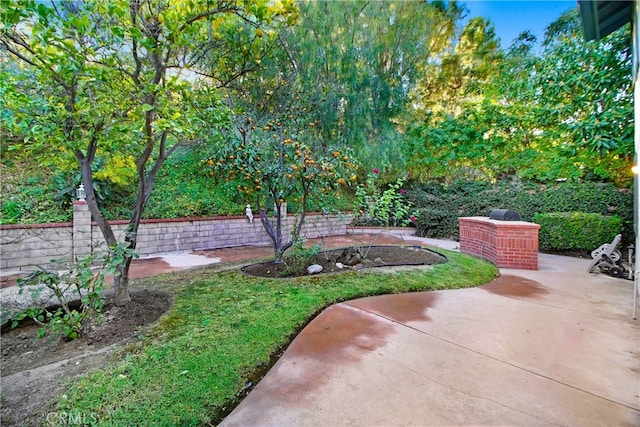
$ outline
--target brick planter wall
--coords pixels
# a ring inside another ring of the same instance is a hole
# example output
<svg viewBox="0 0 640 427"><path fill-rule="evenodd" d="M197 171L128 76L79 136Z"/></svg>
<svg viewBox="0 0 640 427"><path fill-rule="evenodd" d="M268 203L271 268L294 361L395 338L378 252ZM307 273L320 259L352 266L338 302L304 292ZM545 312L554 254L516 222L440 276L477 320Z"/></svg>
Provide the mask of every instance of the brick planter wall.
<svg viewBox="0 0 640 427"><path fill-rule="evenodd" d="M461 252L489 260L498 267L519 269L538 270L538 234L540 225L522 221L504 221L494 220L484 217L459 217L460 248Z"/></svg>

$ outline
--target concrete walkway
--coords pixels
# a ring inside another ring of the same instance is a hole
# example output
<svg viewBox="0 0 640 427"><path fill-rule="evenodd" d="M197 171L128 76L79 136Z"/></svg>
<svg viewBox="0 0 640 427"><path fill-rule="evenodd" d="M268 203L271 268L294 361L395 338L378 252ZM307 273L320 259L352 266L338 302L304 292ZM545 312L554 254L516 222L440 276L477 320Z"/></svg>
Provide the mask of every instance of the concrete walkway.
<svg viewBox="0 0 640 427"><path fill-rule="evenodd" d="M303 330L272 369L241 404L222 422L222 426L435 426L486 425L533 426L544 425L581 426L640 426L640 321L631 320L633 282L585 272L590 260L539 254L539 271L501 270L502 277L480 288L382 296L355 300L329 307ZM135 261L131 276L142 277L195 266L271 255L271 248L246 247L163 255ZM419 244L456 250L457 242L386 235L375 244ZM321 242L330 246L350 245L355 241L371 242L371 236L338 236ZM2 306L15 287L0 290Z"/></svg>
<svg viewBox="0 0 640 427"><path fill-rule="evenodd" d="M640 426L640 322L631 319L633 282L585 272L588 260L540 254L538 271L501 270L501 278L480 288L371 297L331 306L306 327L266 376L237 408L222 422L222 426L441 426L447 425L574 426Z"/></svg>

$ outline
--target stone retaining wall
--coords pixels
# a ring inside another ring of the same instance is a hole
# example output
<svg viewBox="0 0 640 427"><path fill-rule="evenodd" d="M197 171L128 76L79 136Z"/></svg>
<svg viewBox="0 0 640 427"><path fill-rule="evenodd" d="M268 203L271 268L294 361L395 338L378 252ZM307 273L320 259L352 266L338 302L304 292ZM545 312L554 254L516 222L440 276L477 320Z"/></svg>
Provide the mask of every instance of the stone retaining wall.
<svg viewBox="0 0 640 427"><path fill-rule="evenodd" d="M47 224L27 227L23 226L0 226L0 270L13 269L20 269L27 266L46 266L51 260L71 256L73 252L73 228L71 223Z"/></svg>
<svg viewBox="0 0 640 427"><path fill-rule="evenodd" d="M102 235L97 225L91 222L86 203L74 202L74 223L31 225L10 225L0 226L0 268L5 274L7 270L33 270L36 265L45 266L53 259L70 259L74 256L85 256L104 247ZM251 246L270 245L271 241L257 215L253 223L249 223L245 216L156 220L143 220L140 225L137 252L142 256L161 253L220 248L246 245ZM318 213L307 214L301 235L306 238L347 234L346 228L353 218L349 215L325 215ZM123 240L127 225L127 221L113 221L111 225L118 239ZM294 216L288 214L282 236L289 236L294 222Z"/></svg>

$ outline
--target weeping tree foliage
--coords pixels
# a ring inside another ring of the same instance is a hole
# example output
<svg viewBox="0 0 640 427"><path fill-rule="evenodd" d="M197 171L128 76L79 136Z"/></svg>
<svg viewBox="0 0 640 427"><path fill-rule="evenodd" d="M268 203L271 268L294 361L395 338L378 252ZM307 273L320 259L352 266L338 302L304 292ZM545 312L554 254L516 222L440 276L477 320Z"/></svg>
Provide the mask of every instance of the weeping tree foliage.
<svg viewBox="0 0 640 427"><path fill-rule="evenodd" d="M296 108L292 112L298 119L316 124L315 132L321 146L352 150L365 163L370 163L382 169L387 179L395 179L395 173L404 172L402 147L403 139L403 114L410 99L408 95L425 71L424 64L435 61L449 49L464 10L456 3L413 1L358 1L340 2L306 1L299 2L299 23L278 33L267 54L261 56L261 73L241 76L228 86L226 102L234 112L234 133L238 134L239 125L249 117L258 122L275 118L295 100Z"/></svg>
<svg viewBox="0 0 640 427"><path fill-rule="evenodd" d="M121 238L131 251L136 248L140 221L152 191L157 173L176 148L208 137L225 116L216 89L259 67L263 36L267 26L277 28L295 20L295 8L292 2L273 3L261 0L234 0L210 2L138 0L112 0L108 1L61 2L5 1L0 16L0 43L3 63L13 65L2 70L11 77L2 80L3 114L16 133L24 136L16 148L39 154L38 160L43 161L55 150L56 156L75 160L87 193L87 203L109 247L115 247ZM117 236L99 209L93 184L99 164L113 165L120 174L128 174L136 188L136 195L125 237ZM131 255L118 265L115 279L116 303L122 305L129 301L128 283Z"/></svg>
<svg viewBox="0 0 640 427"><path fill-rule="evenodd" d="M323 138L354 149L364 163L374 162L378 167L402 169L401 135L398 131L398 118L407 106L409 91L414 87L421 72L420 64L431 61L447 48L454 33L456 20L460 18L462 11L456 2L394 1L383 2L367 1L333 2L304 1L300 3L300 24L283 32L280 38L287 55L290 69L295 76L297 90L318 117L320 131Z"/></svg>
<svg viewBox="0 0 640 427"><path fill-rule="evenodd" d="M409 130L411 140L405 147L412 172L415 176L453 180L461 178L482 179L499 179L506 176L514 176L542 181L553 181L557 179L610 181L620 186L631 185L630 167L632 162L633 126L630 79L630 28L623 28L600 42L583 42L577 11L572 9L548 26L540 51L536 52L536 39L528 32L522 33L507 50L496 50L492 32L478 20L471 20L461 35L461 40L470 29L475 47L468 50L467 59L443 60L420 83L414 95L416 125ZM456 48L454 55L464 58L465 54Z"/></svg>
<svg viewBox="0 0 640 427"><path fill-rule="evenodd" d="M502 53L492 24L484 18L472 18L462 29L449 39L449 45L442 55L420 64L420 79L414 90L410 94L412 101L413 109L411 119L415 119L416 115L429 123L447 116L460 116L465 103L474 103L481 99L487 84L497 76L496 69L499 65L502 58Z"/></svg>

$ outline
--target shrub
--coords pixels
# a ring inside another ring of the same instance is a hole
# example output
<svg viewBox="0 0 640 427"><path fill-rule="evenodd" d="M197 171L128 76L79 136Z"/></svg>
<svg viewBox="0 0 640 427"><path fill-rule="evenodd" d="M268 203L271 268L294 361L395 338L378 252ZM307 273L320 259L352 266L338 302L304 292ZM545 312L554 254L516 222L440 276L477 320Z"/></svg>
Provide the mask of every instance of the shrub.
<svg viewBox="0 0 640 427"><path fill-rule="evenodd" d="M42 338L50 332L70 341L81 336L91 319L96 319L100 320L104 302L103 290L106 276L110 274L116 274L116 267L122 263L125 256L138 256L123 244L119 244L110 248L106 255L102 256L102 263L98 269L94 268L97 258L96 254L86 257L77 259L69 264L64 260L53 260L54 269L50 270L39 269L25 278L18 279L19 293L29 292L34 301L47 289L51 292L59 306L52 309L35 305L17 313L3 312L2 325L11 322L11 327L15 328L21 320L30 319L41 327L38 332L38 337ZM79 308L74 307L76 300L79 300ZM67 265L69 269L63 270Z"/></svg>
<svg viewBox="0 0 640 427"><path fill-rule="evenodd" d="M622 219L623 245L633 239L632 219L633 215L633 199L629 190L619 189L610 184L586 182L582 183L561 183L550 185L542 185L530 182L515 180L499 181L495 184L475 181L467 182L460 181L449 185L437 183L418 184L409 188L407 195L421 214L416 222L417 235L433 237L458 238L458 217L469 216L487 216L492 209L504 208L517 211L524 221L533 221L534 214L560 212L575 212L579 211L604 215L616 215Z"/></svg>
<svg viewBox="0 0 640 427"><path fill-rule="evenodd" d="M2 179L0 185L0 224L32 223L63 222L70 221L72 216L72 209L62 207L53 197L58 191L44 171L41 176L39 169L21 166L21 170L15 170L19 167L10 168L2 168ZM34 171L32 176L28 176L29 171Z"/></svg>
<svg viewBox="0 0 640 427"><path fill-rule="evenodd" d="M388 184L386 189L384 190L378 186L377 181L379 177L379 170L377 167L367 175L366 184L362 184L358 185L355 192L356 202L356 208L354 214L354 225L377 225L386 227L395 226L407 226L410 222L414 222L418 212L410 212L413 207L413 203L406 197L406 190L403 188L409 176L401 176L393 183Z"/></svg>
<svg viewBox="0 0 640 427"><path fill-rule="evenodd" d="M590 251L597 248L604 243L609 243L622 230L622 219L617 216L607 216L595 213L575 212L555 212L557 213L538 214L534 215L534 222L541 225L539 236L539 247L543 250L583 250Z"/></svg>
<svg viewBox="0 0 640 427"><path fill-rule="evenodd" d="M284 268L280 274L284 277L294 274L300 273L304 274L307 267L314 263L314 257L320 252L321 248L318 244L311 247L304 246L304 239L298 239L293 244L289 255L283 259Z"/></svg>
<svg viewBox="0 0 640 427"><path fill-rule="evenodd" d="M453 216L446 210L436 207L431 208L422 208L417 211L416 219L414 222L417 230L416 233L422 237L454 237L454 235L446 236L442 234L446 230L453 230L451 218L457 223L457 216Z"/></svg>

